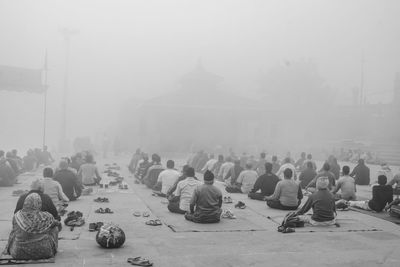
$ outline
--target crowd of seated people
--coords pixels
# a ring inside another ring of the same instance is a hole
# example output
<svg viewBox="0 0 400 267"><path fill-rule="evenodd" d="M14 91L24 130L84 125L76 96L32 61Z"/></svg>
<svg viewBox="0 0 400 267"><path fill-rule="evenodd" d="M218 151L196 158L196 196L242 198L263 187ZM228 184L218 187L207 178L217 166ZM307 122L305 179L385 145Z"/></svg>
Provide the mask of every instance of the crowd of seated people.
<svg viewBox="0 0 400 267"><path fill-rule="evenodd" d="M98 172L92 155L86 151L73 156L72 159L65 157L60 160L58 167L54 169L48 166L43 168L42 177L35 179L31 185L31 190L21 195L17 202L12 223L12 228L5 251L8 254L14 259L19 260L27 260L46 259L54 257L58 248L58 234L61 229L61 217L66 206L69 201L77 200L80 196L84 187L84 181L90 184L96 184L102 179ZM0 167L0 175L13 169L4 158L4 154L0 150L1 162L6 161L8 169Z"/></svg>

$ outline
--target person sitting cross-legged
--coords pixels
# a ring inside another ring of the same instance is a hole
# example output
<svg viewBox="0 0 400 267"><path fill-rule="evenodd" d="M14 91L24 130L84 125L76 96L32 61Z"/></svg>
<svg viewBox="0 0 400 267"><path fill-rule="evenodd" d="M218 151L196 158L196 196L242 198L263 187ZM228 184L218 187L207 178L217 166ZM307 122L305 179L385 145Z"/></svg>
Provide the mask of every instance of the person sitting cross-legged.
<svg viewBox="0 0 400 267"><path fill-rule="evenodd" d="M343 176L338 179L340 180L337 181L335 189L332 190L332 195L333 193L336 199L352 200L356 200L356 186L355 181L353 177L349 176L350 170L349 166L343 166L342 170ZM342 190L341 191L340 195L336 193L340 190Z"/></svg>
<svg viewBox="0 0 400 267"><path fill-rule="evenodd" d="M234 185L228 186L224 189L228 192L231 193L244 193L246 194L250 192L250 191L253 187L257 179L258 175L256 171L252 169L252 164L250 163L246 163L245 168L246 166L246 169L240 172L240 173Z"/></svg>
<svg viewBox="0 0 400 267"><path fill-rule="evenodd" d="M9 237L5 252L9 254L16 260L34 260L51 258L55 256L58 246L58 226L60 223L49 213L45 211L42 211L42 201L40 196L36 193L30 193L24 200L22 209L16 212L13 217L12 224L12 230Z"/></svg>
<svg viewBox="0 0 400 267"><path fill-rule="evenodd" d="M68 163L66 160L62 160L59 164L59 170L56 171L54 175L54 180L60 183L61 186L64 193L68 198L71 201L73 201L80 197L82 190L77 177L68 167Z"/></svg>
<svg viewBox="0 0 400 267"><path fill-rule="evenodd" d="M267 204L270 208L286 210L296 210L300 204L303 197L301 188L292 178L293 173L291 169L289 167L283 171L284 176L284 180L278 182L274 191L273 195L264 197L267 202Z"/></svg>
<svg viewBox="0 0 400 267"><path fill-rule="evenodd" d="M264 200L265 196L269 196L273 194L277 184L280 180L272 171L273 166L272 163L266 162L264 165L265 170L265 174L262 175L258 177L251 191L249 192L248 197L252 199L260 200ZM257 192L260 190L262 192Z"/></svg>
<svg viewBox="0 0 400 267"><path fill-rule="evenodd" d="M175 168L174 170L175 162L172 160L168 160L166 164L167 169L160 172L159 176L158 174L158 179L156 185L152 188L155 190L154 193L162 197L166 197L168 192L172 186L173 186L180 176L180 174ZM160 188L160 191L156 190Z"/></svg>
<svg viewBox="0 0 400 267"><path fill-rule="evenodd" d="M190 211L190 202L194 191L197 186L201 185L201 182L195 179L195 173L194 168L188 167L185 174L186 178L178 183L176 189L173 194L175 196L169 199L168 210L174 213L184 214ZM179 202L174 200L174 198L179 198Z"/></svg>
<svg viewBox="0 0 400 267"><path fill-rule="evenodd" d="M355 207L366 210L371 210L377 212L381 212L387 205L393 201L393 188L389 185L387 185L387 177L384 175L378 175L378 185L374 185L372 188L372 199L365 201L348 201L348 205L351 207Z"/></svg>
<svg viewBox="0 0 400 267"><path fill-rule="evenodd" d="M336 215L335 200L333 195L328 190L330 181L328 177L319 177L316 182L316 189L318 190L308 197L307 202L295 213L299 216L299 220L314 226L325 226L334 225L336 222ZM303 215L313 208L313 215Z"/></svg>
<svg viewBox="0 0 400 267"><path fill-rule="evenodd" d="M204 174L204 184L196 187L194 190L193 195L190 202L190 213L185 213L185 219L197 223L216 223L220 221L220 217L222 212L221 208L222 204L222 193L220 189L213 185L214 180L214 176L211 171L207 170Z"/></svg>

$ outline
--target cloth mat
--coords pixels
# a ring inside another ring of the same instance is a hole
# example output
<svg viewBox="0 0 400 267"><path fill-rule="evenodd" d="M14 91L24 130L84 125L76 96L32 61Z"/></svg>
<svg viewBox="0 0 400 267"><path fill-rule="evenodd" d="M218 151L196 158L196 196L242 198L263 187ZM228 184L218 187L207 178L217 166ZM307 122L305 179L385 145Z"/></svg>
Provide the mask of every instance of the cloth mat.
<svg viewBox="0 0 400 267"><path fill-rule="evenodd" d="M74 240L78 239L83 228L87 227L87 225L86 224L80 227L76 227L75 226L74 231L70 231L70 227L68 227L63 224L62 228L63 227L61 232L59 232L59 241L60 239L67 240ZM11 221L0 221L0 241L8 241L9 235L11 231L12 227L12 225Z"/></svg>
<svg viewBox="0 0 400 267"><path fill-rule="evenodd" d="M162 204L160 200L166 200L157 196L151 196L151 191L144 188L135 188L134 190L146 205L150 211L174 232L223 232L246 231L269 231L274 230L273 223L268 220L264 217L247 208L245 209L238 209L234 208L234 203L230 204L223 204L223 209L228 209L234 213L237 219L221 219L220 223L204 224L195 223L185 220L184 215L175 214L168 211L167 204ZM153 225L148 227L154 227Z"/></svg>
<svg viewBox="0 0 400 267"><path fill-rule="evenodd" d="M349 208L353 211L354 211L369 215L374 217L382 219L396 224L400 224L400 218L391 217L387 212L383 212L385 211L379 213L370 211L364 210L358 208L352 207Z"/></svg>
<svg viewBox="0 0 400 267"><path fill-rule="evenodd" d="M346 217L348 218L341 218L337 219L337 223L340 223L340 228L334 225L330 226L314 226L306 225L305 227L295 228L296 233L325 232L356 232L377 231L381 231L383 230L371 225L368 225L362 221L355 219ZM280 225L284 217L285 216L276 216L268 218L276 224L276 227Z"/></svg>
<svg viewBox="0 0 400 267"><path fill-rule="evenodd" d="M32 260L17 260L13 259L10 255L4 255L4 254L0 256L0 265L6 265L25 264L36 264L51 263L55 263L55 258L53 257L48 259Z"/></svg>

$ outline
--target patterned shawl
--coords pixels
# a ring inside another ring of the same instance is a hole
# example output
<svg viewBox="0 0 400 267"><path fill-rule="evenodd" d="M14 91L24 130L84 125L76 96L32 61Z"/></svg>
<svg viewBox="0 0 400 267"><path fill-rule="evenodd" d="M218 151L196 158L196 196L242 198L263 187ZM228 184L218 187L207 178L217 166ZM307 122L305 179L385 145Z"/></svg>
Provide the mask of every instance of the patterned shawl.
<svg viewBox="0 0 400 267"><path fill-rule="evenodd" d="M32 233L36 234L39 233L43 233L48 230L52 226L54 222L54 218L50 213L41 211L42 203L40 196L36 193L30 193L26 198L24 202L22 210L18 211L14 216L16 222L21 229L28 233Z"/></svg>

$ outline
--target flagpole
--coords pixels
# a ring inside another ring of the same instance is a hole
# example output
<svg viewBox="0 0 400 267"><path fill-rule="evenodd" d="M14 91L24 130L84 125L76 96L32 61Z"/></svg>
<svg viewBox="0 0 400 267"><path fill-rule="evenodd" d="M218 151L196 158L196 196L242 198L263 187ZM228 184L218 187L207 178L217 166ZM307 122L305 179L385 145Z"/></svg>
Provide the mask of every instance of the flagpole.
<svg viewBox="0 0 400 267"><path fill-rule="evenodd" d="M47 50L46 48L45 52L44 69L43 67L44 75L44 90L45 88L44 97L44 104L43 121L43 145L42 147L43 149L46 144L46 133L47 115L47 78L48 74L47 59Z"/></svg>

